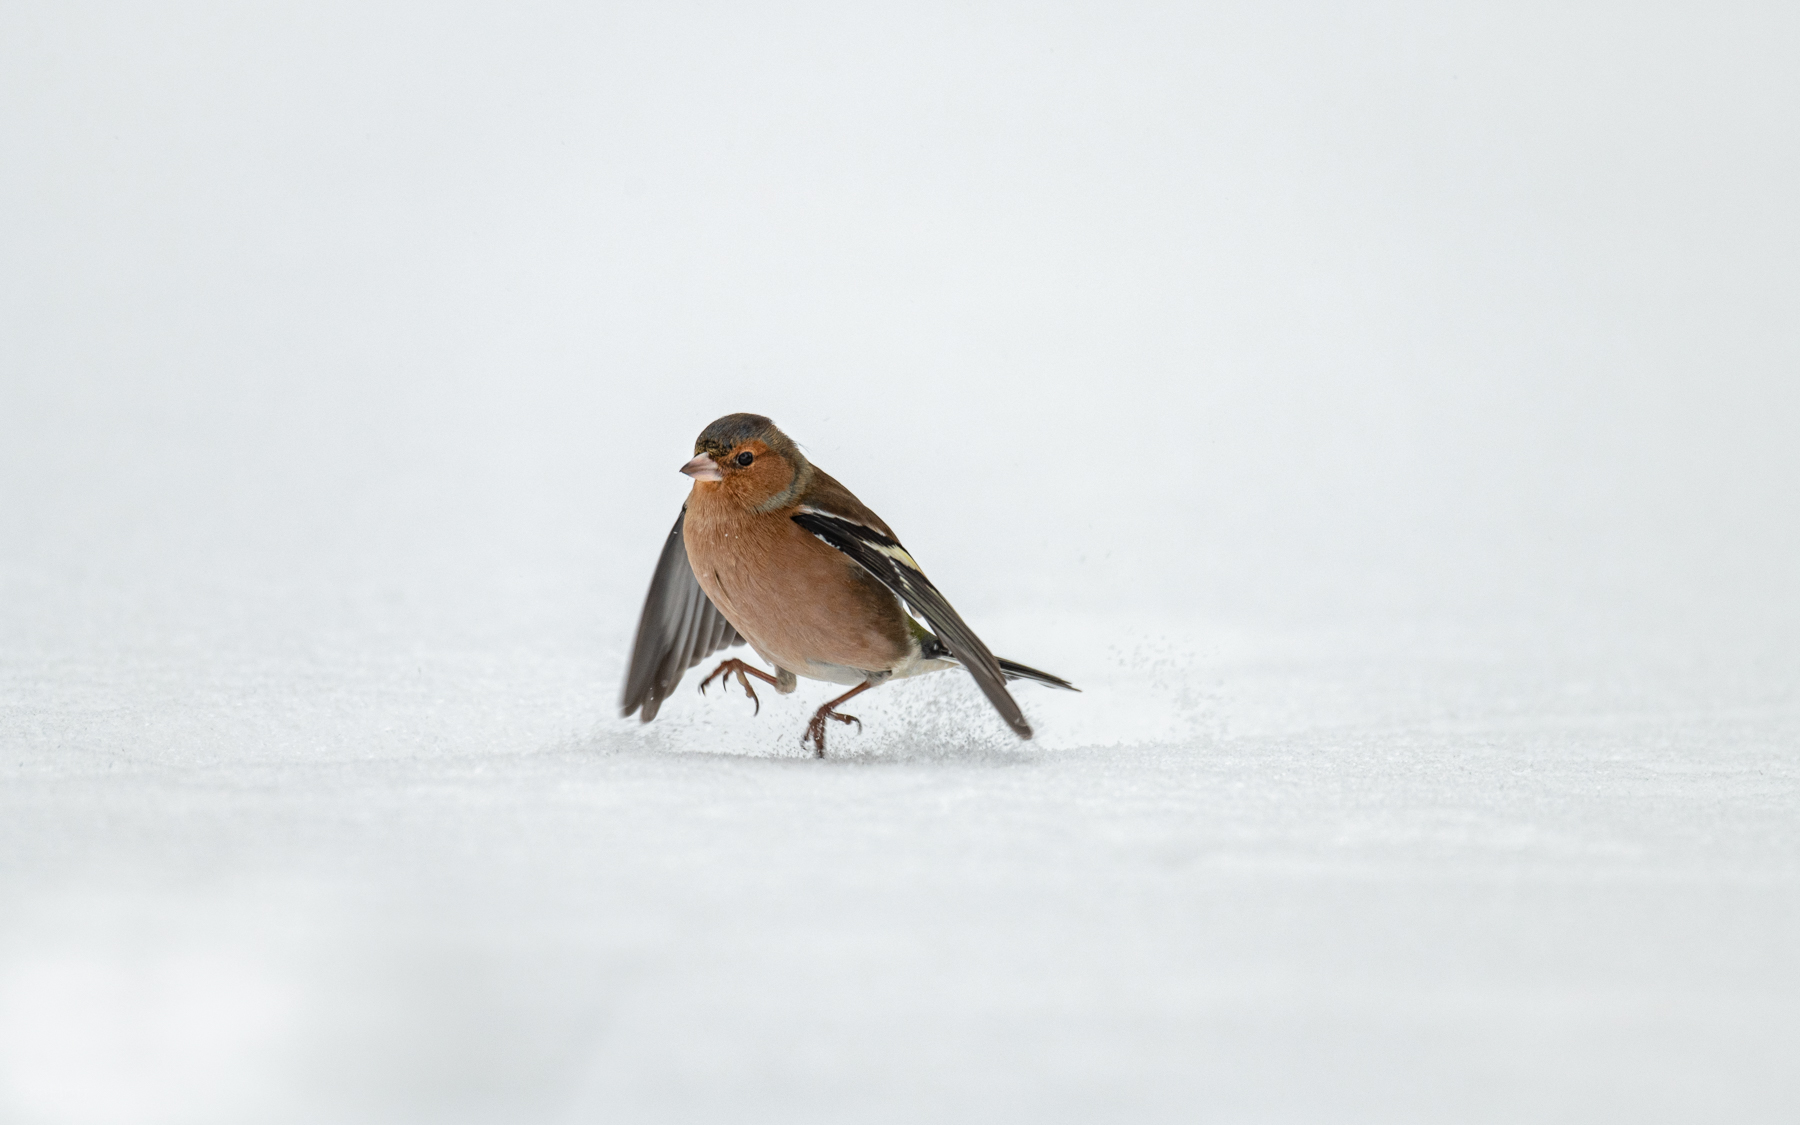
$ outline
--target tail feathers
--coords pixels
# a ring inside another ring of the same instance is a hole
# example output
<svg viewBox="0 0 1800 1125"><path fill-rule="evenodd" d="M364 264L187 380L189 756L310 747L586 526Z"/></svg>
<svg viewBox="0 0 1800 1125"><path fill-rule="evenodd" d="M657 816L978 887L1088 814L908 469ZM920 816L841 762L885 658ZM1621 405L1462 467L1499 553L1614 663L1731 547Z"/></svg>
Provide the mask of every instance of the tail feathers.
<svg viewBox="0 0 1800 1125"><path fill-rule="evenodd" d="M1005 658L996 657L997 662L1006 680L1011 681L1023 679L1049 686L1079 692L1071 683L1058 677ZM958 660L938 637L927 634L921 642L922 657L955 661Z"/></svg>
<svg viewBox="0 0 1800 1125"><path fill-rule="evenodd" d="M1025 679L1048 686L1074 691L1080 691L1066 680L1005 658L996 658L1007 681Z"/></svg>

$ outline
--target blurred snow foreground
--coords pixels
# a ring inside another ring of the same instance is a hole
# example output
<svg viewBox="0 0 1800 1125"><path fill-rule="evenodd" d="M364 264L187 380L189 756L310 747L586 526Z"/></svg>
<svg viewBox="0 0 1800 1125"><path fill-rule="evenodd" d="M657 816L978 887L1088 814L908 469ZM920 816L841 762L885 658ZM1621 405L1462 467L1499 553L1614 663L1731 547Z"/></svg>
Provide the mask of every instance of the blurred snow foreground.
<svg viewBox="0 0 1800 1125"><path fill-rule="evenodd" d="M547 6L33 9L0 35L0 1122L19 1123L834 1121L1800 1121L1800 330L1798 18L1791 9L1145 7L712 9ZM649 727L616 717L622 662L698 429L728 410L766 412L887 520L994 649L1071 678L1083 695L1017 687L1039 737L1017 742L960 674L880 687L818 763L797 742L823 684L784 697L682 689Z"/></svg>
<svg viewBox="0 0 1800 1125"><path fill-rule="evenodd" d="M1044 736L1018 744L968 683L941 677L882 694L828 762L812 762L793 736L810 700L770 699L753 722L747 701L679 697L647 731L602 720L618 652L349 660L340 653L297 654L259 667L202 653L9 660L7 785L0 792L0 1099L16 1122L992 1119L1775 1119L1795 1104L1800 891L1792 682L1669 660L1566 653L1551 661L1486 650L1236 638L1185 649L1115 638L1116 622L1002 623L1004 635L1083 646L1087 693L1025 695Z"/></svg>

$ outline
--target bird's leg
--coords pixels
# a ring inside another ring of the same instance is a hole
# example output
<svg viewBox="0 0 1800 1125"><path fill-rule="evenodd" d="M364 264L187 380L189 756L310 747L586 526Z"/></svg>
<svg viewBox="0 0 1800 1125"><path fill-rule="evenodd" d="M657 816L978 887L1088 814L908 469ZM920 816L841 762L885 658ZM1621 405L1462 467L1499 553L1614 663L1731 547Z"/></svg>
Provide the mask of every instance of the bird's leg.
<svg viewBox="0 0 1800 1125"><path fill-rule="evenodd" d="M841 714L835 711L836 706L875 686L875 681L866 681L844 694L828 702L817 711L810 721L802 741L803 745L811 743L815 749L815 756L823 759L825 752L825 723L828 718L845 724L854 723L861 729L862 724L856 717Z"/></svg>
<svg viewBox="0 0 1800 1125"><path fill-rule="evenodd" d="M753 714L760 714L760 700L750 685L747 676L753 676L771 685L779 687L778 679L736 658L724 661L700 683L699 689L703 695L708 685L723 674L726 684L734 673L747 695L757 704Z"/></svg>

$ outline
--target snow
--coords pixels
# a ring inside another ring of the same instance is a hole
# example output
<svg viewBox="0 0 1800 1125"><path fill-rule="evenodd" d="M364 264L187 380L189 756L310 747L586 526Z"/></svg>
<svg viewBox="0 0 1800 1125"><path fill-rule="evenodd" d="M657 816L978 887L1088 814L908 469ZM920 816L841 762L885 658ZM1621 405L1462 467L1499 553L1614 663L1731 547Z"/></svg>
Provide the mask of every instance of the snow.
<svg viewBox="0 0 1800 1125"><path fill-rule="evenodd" d="M775 1120L1792 1121L1800 1110L1800 464L1797 399L1794 16L1785 12L1573 14L1548 9L799 11L429 10L22 12L0 52L0 1121L97 1123ZM638 601L686 483L675 472L705 422L741 408L769 413L886 519L995 651L1073 679L1082 694L1018 688L1039 737L1014 741L966 679L938 675L869 693L817 763L798 744L806 715L832 691L678 693L647 728L615 716Z"/></svg>
<svg viewBox="0 0 1800 1125"><path fill-rule="evenodd" d="M482 708L550 692L521 674L469 699L383 713L417 745L347 761L300 753L233 762L125 752L67 765L46 752L7 784L6 1090L23 1120L386 1119L1094 1117L1315 1119L1776 1119L1795 1102L1796 722L1792 703L1645 709L1509 683L1508 704L1476 711L1454 663L1230 661L1214 656L1188 668L1223 682L1182 741L1016 746L995 728L947 748L899 728L900 703L823 766L798 753L800 708L780 699L748 721L738 700L706 703L722 717L646 741L629 729L554 738L546 721L485 719ZM1144 665L1124 664L1075 703L1119 713ZM928 693L915 693L980 726L972 691ZM1206 732L1217 713L1313 718ZM1393 701L1442 694L1458 701L1455 715ZM1054 729L1053 694L1029 704Z"/></svg>

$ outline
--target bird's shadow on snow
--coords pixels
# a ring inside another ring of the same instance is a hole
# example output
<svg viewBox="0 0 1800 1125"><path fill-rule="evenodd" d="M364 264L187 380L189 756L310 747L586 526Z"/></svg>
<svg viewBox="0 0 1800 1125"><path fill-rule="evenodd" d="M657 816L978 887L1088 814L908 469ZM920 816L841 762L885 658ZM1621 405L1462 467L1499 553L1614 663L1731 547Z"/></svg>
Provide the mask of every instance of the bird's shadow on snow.
<svg viewBox="0 0 1800 1125"><path fill-rule="evenodd" d="M971 683L959 683L949 676L931 680L885 685L881 694L871 693L845 706L862 724L827 723L825 756L821 759L800 739L819 702L800 693L786 698L762 691L760 715L741 696L732 695L730 705L715 699L687 705L675 699L655 721L627 734L616 729L594 731L583 749L648 758L701 758L843 766L924 763L1009 767L1034 764L1045 752L1038 743L1019 740L1008 730Z"/></svg>
<svg viewBox="0 0 1800 1125"><path fill-rule="evenodd" d="M1112 646L1080 673L1082 692L1067 692L1019 683L1012 688L1039 736L1030 741L1017 740L967 674L940 674L886 684L845 705L863 725L828 723L826 763L845 765L945 764L1014 767L1038 764L1065 755L1122 746L1178 744L1191 747L1216 744L1225 734L1225 703L1219 685L1221 659L1199 655L1191 645L1152 638ZM763 687L758 709L734 686L702 698L689 684L668 700L654 723L598 726L569 750L665 759L773 761L811 763L819 761L800 740L813 713L837 689L804 680L799 691L783 697Z"/></svg>

